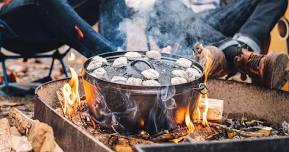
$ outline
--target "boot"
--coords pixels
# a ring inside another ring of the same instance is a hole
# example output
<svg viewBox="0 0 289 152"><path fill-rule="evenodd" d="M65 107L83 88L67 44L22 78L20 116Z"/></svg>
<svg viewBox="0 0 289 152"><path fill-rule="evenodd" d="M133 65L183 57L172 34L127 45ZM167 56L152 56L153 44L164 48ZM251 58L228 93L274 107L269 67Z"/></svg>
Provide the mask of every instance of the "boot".
<svg viewBox="0 0 289 152"><path fill-rule="evenodd" d="M241 55L236 56L234 60L234 64L235 66L241 74L241 78L245 80L247 75L252 78L253 83L259 84L269 88L273 88L280 89L284 84L286 77L286 69L288 62L288 57L286 54L282 53L270 53L266 55L261 55L254 52L251 52L244 48L242 48L242 53L239 54Z"/></svg>
<svg viewBox="0 0 289 152"><path fill-rule="evenodd" d="M205 47L201 44L197 44L194 46L194 50L198 57L199 57L199 61L204 68L205 74L207 77L212 78L219 78L225 76L227 73L227 68L226 59L224 54L221 50L214 46L205 46Z"/></svg>

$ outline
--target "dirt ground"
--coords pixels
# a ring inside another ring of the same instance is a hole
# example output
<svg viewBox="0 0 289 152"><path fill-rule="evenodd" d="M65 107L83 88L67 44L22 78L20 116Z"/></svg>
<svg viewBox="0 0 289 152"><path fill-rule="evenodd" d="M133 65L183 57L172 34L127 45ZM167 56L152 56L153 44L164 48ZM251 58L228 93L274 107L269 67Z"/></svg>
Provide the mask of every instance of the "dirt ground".
<svg viewBox="0 0 289 152"><path fill-rule="evenodd" d="M34 81L38 80L47 76L48 75L52 59L29 59L25 62L21 58L16 60L8 60L5 62L9 77L10 82L19 84L26 85ZM8 114L10 108L15 107L23 112L32 118L33 117L35 97L30 95L25 97L14 97L0 96L0 118L6 117ZM73 67L79 73L81 69L82 63L87 59L74 50L73 50L70 52L75 54L76 58L73 62L70 60L68 64L68 57L70 54L67 55L64 60L68 66ZM57 79L65 78L60 62L56 60L52 76L53 81ZM3 82L2 67L0 70L0 83L2 84ZM5 52L8 56L13 54L9 52ZM60 49L62 51L66 49L66 46ZM68 68L67 69L69 72Z"/></svg>

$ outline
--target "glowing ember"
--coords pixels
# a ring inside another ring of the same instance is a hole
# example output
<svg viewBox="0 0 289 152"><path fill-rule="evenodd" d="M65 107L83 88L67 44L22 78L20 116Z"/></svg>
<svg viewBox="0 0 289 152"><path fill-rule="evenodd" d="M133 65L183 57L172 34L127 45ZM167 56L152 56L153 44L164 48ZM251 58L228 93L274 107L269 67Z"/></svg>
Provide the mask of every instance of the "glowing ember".
<svg viewBox="0 0 289 152"><path fill-rule="evenodd" d="M183 124L183 123L185 120L185 116L187 108L188 107L183 107L182 109L181 107L177 109L176 112L175 117L177 124Z"/></svg>

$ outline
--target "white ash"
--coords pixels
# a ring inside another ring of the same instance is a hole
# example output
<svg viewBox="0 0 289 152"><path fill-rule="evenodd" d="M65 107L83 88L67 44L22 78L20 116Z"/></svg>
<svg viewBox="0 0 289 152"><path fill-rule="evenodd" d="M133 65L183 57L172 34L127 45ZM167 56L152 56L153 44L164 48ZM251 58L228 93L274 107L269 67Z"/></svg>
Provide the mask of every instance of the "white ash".
<svg viewBox="0 0 289 152"><path fill-rule="evenodd" d="M161 85L158 81L154 80L146 80L142 82L142 85L145 86L160 86Z"/></svg>
<svg viewBox="0 0 289 152"><path fill-rule="evenodd" d="M127 78L120 76L114 76L111 80L111 82L116 83L122 84L126 84L127 82Z"/></svg>
<svg viewBox="0 0 289 152"><path fill-rule="evenodd" d="M148 51L146 52L146 56L151 59L155 59L156 60L161 59L161 53L159 51L151 50L153 51Z"/></svg>
<svg viewBox="0 0 289 152"><path fill-rule="evenodd" d="M176 85L180 84L187 83L187 80L185 78L179 77L175 77L171 79L171 83L172 85Z"/></svg>
<svg viewBox="0 0 289 152"><path fill-rule="evenodd" d="M116 59L115 59L112 65L114 67L120 68L121 67L127 66L128 62L127 58L125 57L120 57Z"/></svg>
<svg viewBox="0 0 289 152"><path fill-rule="evenodd" d="M87 67L87 70L90 71L94 70L95 69L99 68L104 65L107 65L108 63L106 59L99 56L96 56L92 58L91 61Z"/></svg>
<svg viewBox="0 0 289 152"><path fill-rule="evenodd" d="M139 59L143 56L139 53L137 52L128 52L124 54L125 58L126 56L128 60L134 60Z"/></svg>
<svg viewBox="0 0 289 152"><path fill-rule="evenodd" d="M91 73L94 77L101 79L105 79L106 77L107 72L106 71L104 68L98 68Z"/></svg>
<svg viewBox="0 0 289 152"><path fill-rule="evenodd" d="M187 79L188 79L188 75L186 71L182 70L173 70L172 72L173 76L177 77L181 77Z"/></svg>
<svg viewBox="0 0 289 152"><path fill-rule="evenodd" d="M160 75L159 74L156 70L152 69L148 69L141 72L141 74L147 79L151 80L158 79Z"/></svg>
<svg viewBox="0 0 289 152"><path fill-rule="evenodd" d="M193 68L188 68L187 67L186 72L188 76L188 80L191 81L195 80L201 77L201 74L197 69Z"/></svg>
<svg viewBox="0 0 289 152"><path fill-rule="evenodd" d="M176 62L177 65L181 67L188 68L192 66L192 61L189 60L185 58L179 58Z"/></svg>
<svg viewBox="0 0 289 152"><path fill-rule="evenodd" d="M141 86L142 84L142 79L139 78L129 77L126 83L128 85Z"/></svg>

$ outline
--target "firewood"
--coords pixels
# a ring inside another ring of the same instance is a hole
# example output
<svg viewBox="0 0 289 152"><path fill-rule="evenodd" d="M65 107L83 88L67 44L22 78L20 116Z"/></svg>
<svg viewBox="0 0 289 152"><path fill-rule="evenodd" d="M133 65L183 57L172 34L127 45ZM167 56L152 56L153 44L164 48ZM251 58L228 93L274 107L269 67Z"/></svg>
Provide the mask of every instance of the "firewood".
<svg viewBox="0 0 289 152"><path fill-rule="evenodd" d="M56 142L55 142L52 128L46 124L42 123L37 120L33 120L29 118L20 111L15 108L12 108L9 113L9 118L10 124L13 124L18 130L21 134L27 136L29 141L32 143L33 150L36 152L43 151L62 152L62 150Z"/></svg>
<svg viewBox="0 0 289 152"><path fill-rule="evenodd" d="M210 121L217 122L221 122L223 113L223 106L224 102L223 100L208 98L207 101L208 101L208 105L207 120ZM202 100L202 102L200 104L200 109L201 113L205 111L204 110L206 106L204 100ZM201 118L202 120L202 116L201 114Z"/></svg>
<svg viewBox="0 0 289 152"><path fill-rule="evenodd" d="M28 135L29 132L33 124L33 120L29 118L20 111L18 109L14 108L12 108L9 113L9 118L10 124L11 124L17 128L19 132L23 135Z"/></svg>
<svg viewBox="0 0 289 152"><path fill-rule="evenodd" d="M256 131L252 132L254 131L245 131L231 128L224 125L223 125L216 123L209 123L210 126L219 127L226 130L232 134L234 134L234 133L240 136L245 137L266 137L271 135L272 129L271 127L261 127Z"/></svg>
<svg viewBox="0 0 289 152"><path fill-rule="evenodd" d="M4 118L2 119L0 119L0 151L3 152L9 152L11 151L11 147L7 139L9 139L10 135L10 127L8 119Z"/></svg>
<svg viewBox="0 0 289 152"><path fill-rule="evenodd" d="M187 128L178 128L174 130L173 131L173 132L166 131L166 130L161 132L161 133L157 134L159 135L151 139L151 141L159 143L157 142L173 142L180 141L185 138L188 134L189 133Z"/></svg>

